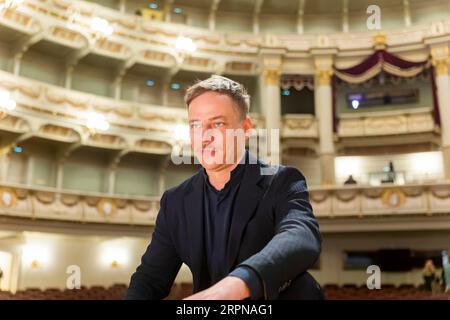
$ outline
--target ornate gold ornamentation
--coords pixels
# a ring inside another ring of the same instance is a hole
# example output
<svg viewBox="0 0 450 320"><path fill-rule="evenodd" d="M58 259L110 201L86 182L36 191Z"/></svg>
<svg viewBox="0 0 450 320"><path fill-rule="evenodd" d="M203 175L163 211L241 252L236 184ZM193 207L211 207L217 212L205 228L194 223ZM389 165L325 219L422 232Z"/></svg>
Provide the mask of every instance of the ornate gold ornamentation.
<svg viewBox="0 0 450 320"><path fill-rule="evenodd" d="M68 194L61 194L60 201L65 205L71 207L78 204L80 199L80 197L76 195Z"/></svg>
<svg viewBox="0 0 450 320"><path fill-rule="evenodd" d="M432 64L434 67L437 75L448 75L449 71L450 60L450 56L446 58L436 59L432 59Z"/></svg>
<svg viewBox="0 0 450 320"><path fill-rule="evenodd" d="M327 200L328 196L329 195L325 192L313 192L311 193L310 194L310 198L313 202L318 203L320 203L326 200Z"/></svg>
<svg viewBox="0 0 450 320"><path fill-rule="evenodd" d="M280 70L276 69L265 69L264 72L264 77L266 85L278 86L279 85L280 75Z"/></svg>
<svg viewBox="0 0 450 320"><path fill-rule="evenodd" d="M313 120L311 119L291 119L287 118L289 119L285 119L285 124L288 128L293 130L298 129L308 129L312 126L313 122Z"/></svg>
<svg viewBox="0 0 450 320"><path fill-rule="evenodd" d="M37 99L41 94L41 89L40 87L36 87L24 85L19 85L19 88L18 88L20 92L32 98Z"/></svg>
<svg viewBox="0 0 450 320"><path fill-rule="evenodd" d="M406 196L411 197L417 197L422 195L424 190L420 187L416 187L416 188L411 187L409 188L404 188L403 191L404 192Z"/></svg>
<svg viewBox="0 0 450 320"><path fill-rule="evenodd" d="M36 191L35 194L36 199L40 202L44 204L50 204L54 202L55 194L51 192L40 191Z"/></svg>
<svg viewBox="0 0 450 320"><path fill-rule="evenodd" d="M320 85L330 85L331 81L331 76L333 75L333 71L330 69L326 70L318 70L316 73L316 83L318 83Z"/></svg>
<svg viewBox="0 0 450 320"><path fill-rule="evenodd" d="M145 212L149 210L150 210L151 206L152 203L149 201L143 201L136 200L132 202L134 203L133 204L136 209L140 211Z"/></svg>
<svg viewBox="0 0 450 320"><path fill-rule="evenodd" d="M394 208L399 207L405 203L406 197L404 193L401 189L388 189L383 193L382 200L383 204L387 205L389 207Z"/></svg>
<svg viewBox="0 0 450 320"><path fill-rule="evenodd" d="M450 198L450 192L446 190L432 190L431 192L434 197L440 199L446 199Z"/></svg>
<svg viewBox="0 0 450 320"><path fill-rule="evenodd" d="M378 189L379 188L375 189L367 189L363 191L365 197L373 199L379 198L381 197L383 192L382 189Z"/></svg>
<svg viewBox="0 0 450 320"><path fill-rule="evenodd" d="M17 196L14 190L10 188L0 188L0 207L9 208L11 208L15 206L17 202Z"/></svg>
<svg viewBox="0 0 450 320"><path fill-rule="evenodd" d="M114 216L117 212L117 204L112 200L102 198L97 204L97 211L103 216L107 217Z"/></svg>
<svg viewBox="0 0 450 320"><path fill-rule="evenodd" d="M387 45L386 44L386 37L383 33L379 32L373 36L374 48L377 50L385 49Z"/></svg>
<svg viewBox="0 0 450 320"><path fill-rule="evenodd" d="M349 192L336 192L336 197L339 201L344 202L349 202L354 200L358 196L358 192L356 191L353 191Z"/></svg>

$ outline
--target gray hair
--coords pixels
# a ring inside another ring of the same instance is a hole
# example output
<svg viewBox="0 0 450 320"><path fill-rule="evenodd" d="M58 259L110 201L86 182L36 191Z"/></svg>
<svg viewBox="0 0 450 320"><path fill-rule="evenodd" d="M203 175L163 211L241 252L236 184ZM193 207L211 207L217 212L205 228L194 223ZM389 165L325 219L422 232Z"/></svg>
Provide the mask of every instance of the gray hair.
<svg viewBox="0 0 450 320"><path fill-rule="evenodd" d="M188 88L185 95L184 100L187 106L197 97L206 92L212 91L227 95L232 98L238 108L242 118L245 119L249 112L250 104L250 96L243 85L237 82L225 77L217 75L213 75L207 79L201 81L197 81L195 84Z"/></svg>

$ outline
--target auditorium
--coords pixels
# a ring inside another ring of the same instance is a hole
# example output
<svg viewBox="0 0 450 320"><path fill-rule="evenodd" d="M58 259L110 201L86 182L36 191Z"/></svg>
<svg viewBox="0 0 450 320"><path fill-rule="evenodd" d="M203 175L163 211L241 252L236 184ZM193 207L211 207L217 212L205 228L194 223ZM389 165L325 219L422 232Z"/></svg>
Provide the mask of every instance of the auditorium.
<svg viewBox="0 0 450 320"><path fill-rule="evenodd" d="M9 0L0 0L0 300L232 299L316 299L341 300L450 300L450 0ZM242 128L245 134L242 159L234 155L231 164L210 165L198 154L223 155L216 138L200 133L208 125L215 133Z"/></svg>

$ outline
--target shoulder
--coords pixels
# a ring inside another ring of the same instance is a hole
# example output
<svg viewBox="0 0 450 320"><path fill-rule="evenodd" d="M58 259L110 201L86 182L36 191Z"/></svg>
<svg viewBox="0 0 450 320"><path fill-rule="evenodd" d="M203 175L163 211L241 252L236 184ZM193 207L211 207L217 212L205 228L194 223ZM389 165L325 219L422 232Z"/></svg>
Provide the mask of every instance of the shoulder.
<svg viewBox="0 0 450 320"><path fill-rule="evenodd" d="M253 172L257 167L259 170L259 172L253 174L259 175L262 179L264 184L268 187L273 187L277 189L281 187L289 188L293 184L302 184L305 189L306 187L306 180L304 176L300 170L296 168L291 166L279 165L269 165L264 161L254 155L250 153L249 156L249 163L257 164L255 166L251 166Z"/></svg>
<svg viewBox="0 0 450 320"><path fill-rule="evenodd" d="M303 192L308 190L306 179L300 170L294 167L290 166L279 165L279 166L266 167L273 171L265 178L266 182L270 185L271 189L275 191L279 195L285 192Z"/></svg>
<svg viewBox="0 0 450 320"><path fill-rule="evenodd" d="M277 173L277 178L279 179L291 181L306 180L304 176L300 170L294 167L288 166L279 166Z"/></svg>
<svg viewBox="0 0 450 320"><path fill-rule="evenodd" d="M199 170L197 173L192 176L188 178L178 185L166 190L163 195L161 199L161 201L165 200L166 201L174 201L178 200L192 189L194 185L196 185L201 177L202 179L201 173Z"/></svg>

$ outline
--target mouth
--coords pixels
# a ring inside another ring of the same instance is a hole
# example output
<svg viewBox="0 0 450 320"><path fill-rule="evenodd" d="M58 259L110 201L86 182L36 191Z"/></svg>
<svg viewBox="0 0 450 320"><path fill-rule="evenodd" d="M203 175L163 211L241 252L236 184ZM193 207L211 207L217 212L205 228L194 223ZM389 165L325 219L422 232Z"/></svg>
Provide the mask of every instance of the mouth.
<svg viewBox="0 0 450 320"><path fill-rule="evenodd" d="M217 151L217 149L212 147L209 147L201 149L202 154L207 156L215 156L215 155Z"/></svg>

